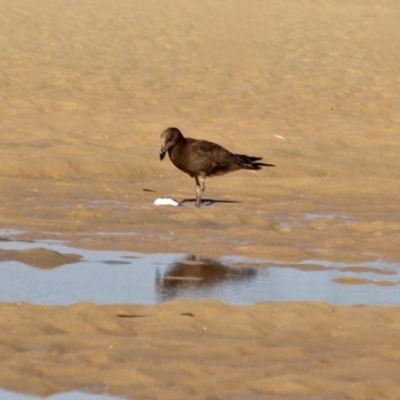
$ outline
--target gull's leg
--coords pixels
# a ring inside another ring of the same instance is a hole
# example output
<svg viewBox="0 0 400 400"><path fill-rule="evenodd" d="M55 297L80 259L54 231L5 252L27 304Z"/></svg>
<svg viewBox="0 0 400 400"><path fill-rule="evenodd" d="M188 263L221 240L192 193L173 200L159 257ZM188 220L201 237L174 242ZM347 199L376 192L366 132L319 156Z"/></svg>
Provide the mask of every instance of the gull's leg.
<svg viewBox="0 0 400 400"><path fill-rule="evenodd" d="M205 190L205 178L204 178L200 176L200 182L201 198Z"/></svg>
<svg viewBox="0 0 400 400"><path fill-rule="evenodd" d="M196 207L200 207L201 205L202 196L204 192L205 188L205 185L204 178L200 176L201 177L195 177L196 181Z"/></svg>
<svg viewBox="0 0 400 400"><path fill-rule="evenodd" d="M200 207L201 205L202 190L201 187L198 177L196 175L195 179L196 183L196 207Z"/></svg>

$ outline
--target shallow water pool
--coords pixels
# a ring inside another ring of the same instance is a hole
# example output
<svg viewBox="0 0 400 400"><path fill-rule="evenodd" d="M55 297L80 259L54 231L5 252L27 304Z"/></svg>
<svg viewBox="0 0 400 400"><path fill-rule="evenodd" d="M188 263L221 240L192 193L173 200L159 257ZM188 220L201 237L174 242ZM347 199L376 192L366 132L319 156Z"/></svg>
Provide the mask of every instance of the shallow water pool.
<svg viewBox="0 0 400 400"><path fill-rule="evenodd" d="M115 397L109 396L102 394L93 394L78 392L67 392L65 393L56 394L46 397L44 397L48 400L113 400L124 399L121 397ZM16 393L0 389L0 400L36 400L44 398L38 396Z"/></svg>
<svg viewBox="0 0 400 400"><path fill-rule="evenodd" d="M379 260L353 264L312 260L305 260L299 263L290 263L243 259L238 257L226 257L214 259L184 254L141 254L133 252L85 250L72 248L56 241L38 241L33 243L17 241L1 241L0 246L0 301L11 302L28 302L37 304L66 305L82 301L88 301L100 304L127 303L154 304L182 297L194 299L211 298L235 305L242 305L265 301L320 301L336 304L365 304L400 305L400 265Z"/></svg>

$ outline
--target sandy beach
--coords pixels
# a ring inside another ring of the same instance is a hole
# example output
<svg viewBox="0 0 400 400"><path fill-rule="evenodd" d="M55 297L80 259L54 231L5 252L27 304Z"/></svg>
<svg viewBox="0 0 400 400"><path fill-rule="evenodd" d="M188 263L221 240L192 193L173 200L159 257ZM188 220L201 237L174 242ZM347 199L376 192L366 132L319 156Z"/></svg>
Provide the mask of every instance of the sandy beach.
<svg viewBox="0 0 400 400"><path fill-rule="evenodd" d="M400 222L399 204L400 182L400 97L398 24L400 5L389 1L319 2L315 0L249 1L178 0L165 2L126 0L46 0L9 2L0 0L0 186L1 237L6 240L57 240L76 248L154 253L180 253L218 258L231 255L260 260L298 262L315 259L351 263L380 260L399 264ZM316 302L266 302L248 306L233 306L216 301L180 299L152 306L129 304L104 305L85 302L63 307L0 302L0 389L45 396L60 392L81 391L140 399L400 399L398 355L400 344L399 307L324 304ZM190 201L181 207L157 207L152 204L157 197L168 196L180 201L195 198L195 181L175 168L168 158L159 162L160 133L169 126L176 126L187 136L216 142L236 153L260 156L277 167L258 171L243 171L206 180L205 199L213 200L198 210ZM344 287L371 283L342 278L335 283ZM27 263L26 255L12 258Z"/></svg>

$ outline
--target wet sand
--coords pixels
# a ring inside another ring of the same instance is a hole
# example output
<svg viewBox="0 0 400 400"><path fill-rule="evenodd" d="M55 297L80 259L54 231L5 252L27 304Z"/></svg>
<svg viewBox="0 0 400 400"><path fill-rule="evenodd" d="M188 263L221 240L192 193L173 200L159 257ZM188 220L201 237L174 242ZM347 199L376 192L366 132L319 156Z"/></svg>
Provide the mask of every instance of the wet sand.
<svg viewBox="0 0 400 400"><path fill-rule="evenodd" d="M398 353L400 308L364 307L339 307L318 303L266 303L245 307L232 307L213 301L198 302L179 300L155 306L122 305L106 306L84 303L66 307L37 306L26 304L3 304L1 329L2 357L0 381L3 388L16 391L35 392L44 396L58 391L77 389L126 396L130 398L171 399L181 398L264 399L304 398L351 399L398 398L400 393Z"/></svg>
<svg viewBox="0 0 400 400"><path fill-rule="evenodd" d="M399 262L400 216L398 212L400 135L399 44L397 36L400 6L390 1L322 4L314 0L269 2L181 1L170 3L127 1L10 1L0 0L0 110L1 116L0 211L3 233L17 240L59 239L73 247L123 250L152 253L182 253L213 257L236 255L253 259L284 261L323 260L353 262L382 260ZM1 388L45 395L66 390L100 391L132 398L300 398L399 399L397 355L399 344L398 307L350 307L311 303L266 303L248 307L233 307L216 302L179 300L156 306L77 304L66 308L1 303ZM167 161L159 162L159 133L168 126L178 126L186 136L214 141L235 152L262 156L277 167L257 172L245 171L207 180L204 198L214 201L198 211L190 201L185 207L154 207L156 197L169 196L180 200L193 198L195 182ZM116 314L151 315L145 318L122 318ZM338 281L347 286L358 282Z"/></svg>

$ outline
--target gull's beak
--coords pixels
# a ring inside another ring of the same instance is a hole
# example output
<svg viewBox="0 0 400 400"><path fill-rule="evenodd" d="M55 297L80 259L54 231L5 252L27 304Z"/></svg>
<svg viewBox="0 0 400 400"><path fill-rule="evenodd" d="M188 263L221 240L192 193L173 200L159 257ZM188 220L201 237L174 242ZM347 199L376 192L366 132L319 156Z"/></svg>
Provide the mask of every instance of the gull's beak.
<svg viewBox="0 0 400 400"><path fill-rule="evenodd" d="M166 152L165 148L162 146L159 154L160 158L160 160L163 160L165 156Z"/></svg>

